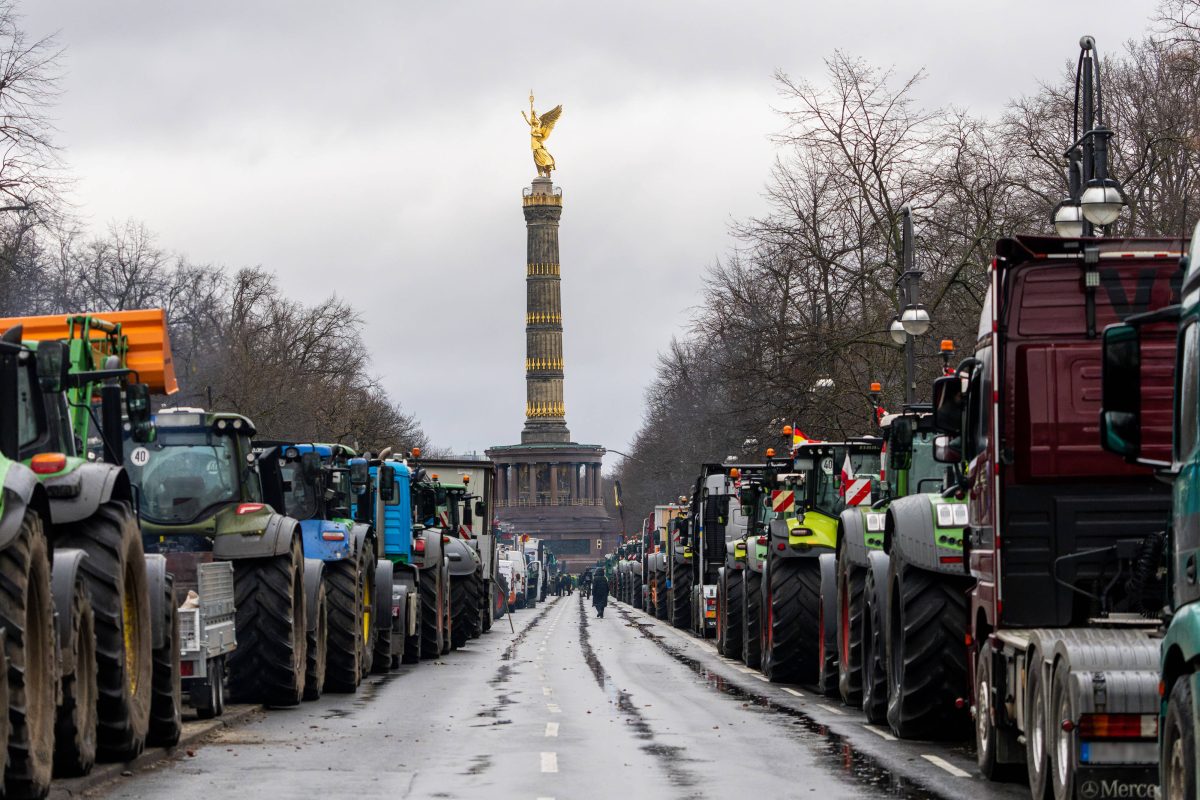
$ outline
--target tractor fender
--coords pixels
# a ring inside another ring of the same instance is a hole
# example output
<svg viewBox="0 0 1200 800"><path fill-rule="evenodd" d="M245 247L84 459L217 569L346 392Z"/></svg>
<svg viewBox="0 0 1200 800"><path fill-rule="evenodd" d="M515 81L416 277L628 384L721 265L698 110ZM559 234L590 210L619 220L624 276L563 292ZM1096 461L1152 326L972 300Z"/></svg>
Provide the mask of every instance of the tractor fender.
<svg viewBox="0 0 1200 800"><path fill-rule="evenodd" d="M885 552L878 550L873 550L868 552L868 569L872 574L875 591L875 596L869 599L872 605L877 605L881 610L881 619L888 620L888 579L890 563L890 557Z"/></svg>
<svg viewBox="0 0 1200 800"><path fill-rule="evenodd" d="M410 636L416 634L416 603L418 599L418 589L419 571L415 566L408 564L393 564L392 609L393 631L398 631Z"/></svg>
<svg viewBox="0 0 1200 800"><path fill-rule="evenodd" d="M325 562L315 558L304 558L303 584L305 598L306 620L306 632L311 633L315 632L319 619L315 613L311 613L317 606L319 590L324 579Z"/></svg>
<svg viewBox="0 0 1200 800"><path fill-rule="evenodd" d="M356 523L352 527L350 533L350 537L353 549L352 552L356 554L362 554L369 545L373 535L373 529L370 524Z"/></svg>
<svg viewBox="0 0 1200 800"><path fill-rule="evenodd" d="M462 539L450 537L448 541L443 540L443 553L448 560L449 574L456 577L474 574L479 564L479 558L477 552Z"/></svg>
<svg viewBox="0 0 1200 800"><path fill-rule="evenodd" d="M56 639L62 675L72 675L75 670L75 654L73 648L61 646L72 636L71 623L71 608L77 586L83 591L88 591L81 585L79 574L80 565L87 555L83 550L71 548L59 548L54 550L53 557L51 584L55 616Z"/></svg>
<svg viewBox="0 0 1200 800"><path fill-rule="evenodd" d="M132 491L128 476L122 467L113 464L85 461L69 472L46 479L44 484L50 503L51 522L55 525L74 523L93 516L101 505L115 499L132 503Z"/></svg>
<svg viewBox="0 0 1200 800"><path fill-rule="evenodd" d="M280 514L270 514L261 534L243 534L233 533L221 534L214 537L213 550L213 559L224 560L271 557L288 553L294 539L299 538L303 542L300 525L296 519Z"/></svg>
<svg viewBox="0 0 1200 800"><path fill-rule="evenodd" d="M375 595L373 599L375 628L379 630L388 630L392 624L392 615L381 613L380 609L391 609L393 600L394 567L390 561L383 559L376 564L375 571Z"/></svg>
<svg viewBox="0 0 1200 800"><path fill-rule="evenodd" d="M30 469L19 463L11 463L5 474L3 482L3 506L5 513L0 520L0 549L6 547L15 539L19 532L28 507L45 514L48 509L48 503L44 488Z"/></svg>
<svg viewBox="0 0 1200 800"><path fill-rule="evenodd" d="M151 628L151 649L160 649L166 645L169 634L165 623L167 614L164 607L166 591L173 586L173 577L168 571L166 557L160 554L148 554L144 556L147 575L147 582L150 596Z"/></svg>
<svg viewBox="0 0 1200 800"><path fill-rule="evenodd" d="M734 539L727 542L725 546L726 551L726 555L723 568L732 571L741 570L745 568L745 553L747 545L746 539ZM742 548L743 558L739 561L737 558L737 549L740 544Z"/></svg>
<svg viewBox="0 0 1200 800"><path fill-rule="evenodd" d="M838 559L845 559L848 564L859 567L866 567L868 562L867 556L868 550L866 539L867 535L864 515L860 509L856 507L846 509L839 514L837 539Z"/></svg>
<svg viewBox="0 0 1200 800"><path fill-rule="evenodd" d="M963 575L961 536L962 528L956 528L949 531L936 528L934 520L934 508L929 495L919 494L896 499L889 505L885 521L885 548L890 555L900 557L905 563L927 571ZM952 562L942 563L941 557L957 558Z"/></svg>

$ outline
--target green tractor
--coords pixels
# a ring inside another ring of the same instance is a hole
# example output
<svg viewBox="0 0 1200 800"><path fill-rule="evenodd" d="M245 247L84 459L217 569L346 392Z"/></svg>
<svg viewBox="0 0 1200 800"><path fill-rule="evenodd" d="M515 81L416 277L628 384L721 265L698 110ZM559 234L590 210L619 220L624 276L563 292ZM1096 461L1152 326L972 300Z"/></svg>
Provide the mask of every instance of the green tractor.
<svg viewBox="0 0 1200 800"><path fill-rule="evenodd" d="M839 515L846 506L869 503L878 476L880 440L865 438L837 443L804 441L794 448L791 472L776 476L768 501L770 510L767 515L768 542L760 598L760 644L762 672L773 682L818 683L823 692L832 693L836 686L836 547Z"/></svg>
<svg viewBox="0 0 1200 800"><path fill-rule="evenodd" d="M53 657L55 635L61 656L59 668L26 667L40 646L34 632L48 630L38 621L7 625L11 732L6 783L8 796L40 796L48 790L52 756L57 774L86 774L95 759L129 760L148 743L173 745L181 734L178 625L172 581L161 558L146 558L134 510L132 486L123 464L122 431L141 439L153 438L148 409L150 392L175 390L162 311L137 311L98 316L77 315L0 320L12 365L6 378L17 390L18 456L33 471L47 498L41 538L25 528L13 535L28 543L10 568L24 573L15 584L31 588L41 583L38 563L52 564L52 591L45 594L57 610L58 622L42 639ZM44 714L54 715L56 693L61 698L56 720L45 721ZM95 444L100 459L88 459L86 446ZM132 383L130 374L138 374L146 383Z"/></svg>
<svg viewBox="0 0 1200 800"><path fill-rule="evenodd" d="M214 413L192 408L161 409L156 417L157 436L150 443L129 442L127 461L138 496L144 539L148 551L166 554L172 562L232 561L234 570L236 648L228 658L228 686L235 701L286 707L300 702L305 691L309 631L306 612L311 596L315 605L322 586L319 560L306 564L300 522L275 510L286 507L279 454L274 449L256 453L251 441L256 431L250 419L234 413Z"/></svg>

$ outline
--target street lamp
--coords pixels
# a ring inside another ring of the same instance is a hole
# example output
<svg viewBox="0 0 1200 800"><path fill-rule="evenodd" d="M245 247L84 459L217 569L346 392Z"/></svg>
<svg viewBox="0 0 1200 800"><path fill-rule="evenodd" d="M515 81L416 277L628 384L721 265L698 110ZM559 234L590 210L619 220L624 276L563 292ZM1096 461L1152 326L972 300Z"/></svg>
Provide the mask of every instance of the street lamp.
<svg viewBox="0 0 1200 800"><path fill-rule="evenodd" d="M1077 66L1072 134L1072 144L1064 154L1068 167L1069 195L1051 211L1051 220L1058 235L1067 238L1094 235L1094 226L1104 227L1116 221L1126 202L1120 183L1108 176L1108 143L1114 133L1103 124L1103 108L1099 58L1095 55L1095 41L1090 35L1080 38L1080 54ZM1080 135L1080 122L1084 131Z"/></svg>
<svg viewBox="0 0 1200 800"><path fill-rule="evenodd" d="M896 283L902 313L889 325L889 334L894 342L904 346L906 371L905 392L905 402L908 406L915 402L915 338L927 333L931 325L931 319L927 309L920 301L919 282L923 273L915 268L914 241L911 208L907 204L901 209L902 221L902 261L903 271Z"/></svg>

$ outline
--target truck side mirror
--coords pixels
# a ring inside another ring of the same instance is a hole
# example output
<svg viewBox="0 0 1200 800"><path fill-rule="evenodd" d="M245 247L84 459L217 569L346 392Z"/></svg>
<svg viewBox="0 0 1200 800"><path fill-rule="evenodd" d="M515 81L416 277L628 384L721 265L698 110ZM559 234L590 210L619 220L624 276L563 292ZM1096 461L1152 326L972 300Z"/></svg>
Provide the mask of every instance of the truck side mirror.
<svg viewBox="0 0 1200 800"><path fill-rule="evenodd" d="M351 485L358 487L367 485L370 479L369 472L369 467L365 460L352 463L349 470Z"/></svg>
<svg viewBox="0 0 1200 800"><path fill-rule="evenodd" d="M957 374L938 378L933 382L934 427L940 432L957 435L961 430L962 419L963 399L962 379Z"/></svg>
<svg viewBox="0 0 1200 800"><path fill-rule="evenodd" d="M386 502L391 501L394 495L396 487L396 482L395 469L389 465L382 465L379 469L378 477L379 479L379 492L381 496Z"/></svg>
<svg viewBox="0 0 1200 800"><path fill-rule="evenodd" d="M130 383L125 388L125 397L126 411L133 440L139 443L144 443L152 440L154 431L151 421L151 394L149 386L144 383Z"/></svg>
<svg viewBox="0 0 1200 800"><path fill-rule="evenodd" d="M300 459L300 467L302 476L307 483L314 483L321 474L322 467L320 455L312 450L301 454Z"/></svg>
<svg viewBox="0 0 1200 800"><path fill-rule="evenodd" d="M1136 460L1140 453L1140 336L1137 326L1125 324L1109 325L1103 332L1102 383L1102 396L1100 422L1101 445L1105 449L1130 461Z"/></svg>
<svg viewBox="0 0 1200 800"><path fill-rule="evenodd" d="M474 507L475 516L482 518L484 518L486 514L486 507L485 503L481 500L476 500Z"/></svg>
<svg viewBox="0 0 1200 800"><path fill-rule="evenodd" d="M65 385L68 368L66 353L66 346L63 342L51 340L40 342L37 349L36 366L37 375L40 387L43 393L51 394L61 392Z"/></svg>
<svg viewBox="0 0 1200 800"><path fill-rule="evenodd" d="M933 445L933 453L935 461L942 463L949 463L956 464L961 463L962 459L960 439L957 438L953 439L948 435L943 434L935 437Z"/></svg>

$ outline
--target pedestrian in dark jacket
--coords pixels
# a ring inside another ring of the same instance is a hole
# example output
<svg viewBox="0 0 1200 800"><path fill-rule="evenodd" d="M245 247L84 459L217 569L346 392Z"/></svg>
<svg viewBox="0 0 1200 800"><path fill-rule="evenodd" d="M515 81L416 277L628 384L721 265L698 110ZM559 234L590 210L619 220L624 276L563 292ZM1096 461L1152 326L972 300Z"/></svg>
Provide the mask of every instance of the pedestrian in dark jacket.
<svg viewBox="0 0 1200 800"><path fill-rule="evenodd" d="M591 593L593 606L597 609L597 618L603 618L609 592L609 583L603 571L597 572L592 584Z"/></svg>

